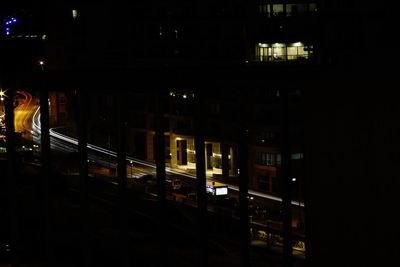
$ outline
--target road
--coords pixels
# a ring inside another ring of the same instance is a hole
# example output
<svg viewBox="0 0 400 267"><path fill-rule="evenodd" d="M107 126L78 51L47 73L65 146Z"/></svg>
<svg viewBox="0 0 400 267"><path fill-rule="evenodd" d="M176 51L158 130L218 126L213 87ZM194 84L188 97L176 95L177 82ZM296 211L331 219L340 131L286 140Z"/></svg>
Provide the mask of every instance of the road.
<svg viewBox="0 0 400 267"><path fill-rule="evenodd" d="M110 168L116 168L116 152L102 147L91 144L87 144L88 152L88 158L91 168L90 170L104 177L108 176L109 182L116 183L116 173L110 172ZM64 152L77 152L78 140L62 133L63 128L52 128L50 131L51 145L52 149ZM136 177L144 174L151 173L155 174L155 164L128 156L127 159L127 172L128 184L132 183ZM263 193L252 190L249 190L249 196L257 204L271 210L280 210L282 199L273 195ZM166 167L167 179L178 178L185 184L194 187L194 183L196 176L185 172ZM253 223L267 227L273 227L274 224L281 229L281 224L279 216L275 216L274 222L262 215L255 214L252 218ZM34 113L32 119L32 128L37 142L40 143L37 137L40 136L40 112L38 108ZM292 200L293 220L293 227L297 220L298 209L304 209L304 203ZM239 189L237 185L228 184L229 191L229 195L237 197ZM213 205L209 205L209 208L214 209Z"/></svg>
<svg viewBox="0 0 400 267"><path fill-rule="evenodd" d="M50 131L50 135L53 139L51 141L55 148L66 152L77 151L78 139L63 134L56 129L58 128L51 128ZM115 162L116 152L102 147L91 144L88 144L87 146L89 153L89 159L103 164L106 162L110 165L110 157L114 163ZM148 173L154 173L155 169L155 164L129 156L126 157L128 162L132 161L136 165L144 168L148 167ZM273 195L252 190L249 190L249 195L254 197L263 198L278 202L282 202L281 198ZM169 167L166 167L167 176L177 175L181 178L185 177L186 178L194 179L197 177L192 174L186 173L183 171L173 169ZM33 119L32 127L34 131L38 134L40 134L40 113L38 108L35 113ZM299 207L304 207L304 203L293 200L292 205ZM229 189L235 191L240 191L237 185L228 184Z"/></svg>

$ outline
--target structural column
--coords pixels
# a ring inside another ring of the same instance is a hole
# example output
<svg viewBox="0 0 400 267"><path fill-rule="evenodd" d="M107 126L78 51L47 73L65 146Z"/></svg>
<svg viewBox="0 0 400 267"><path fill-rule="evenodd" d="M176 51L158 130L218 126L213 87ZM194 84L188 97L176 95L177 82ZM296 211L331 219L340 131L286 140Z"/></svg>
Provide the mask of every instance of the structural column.
<svg viewBox="0 0 400 267"><path fill-rule="evenodd" d="M292 236L292 212L291 208L292 194L292 183L290 175L290 138L289 125L290 127L289 118L289 102L287 89L283 89L281 95L281 128L282 136L281 151L282 159L279 178L280 178L282 186L282 204L283 226L283 267L292 267L293 265Z"/></svg>
<svg viewBox="0 0 400 267"><path fill-rule="evenodd" d="M239 147L238 145L239 167L240 170L239 175L239 201L240 223L240 234L241 248L240 267L246 267L250 266L250 233L249 222L248 199L248 186L249 176L248 165L248 137L249 131L247 123L249 111L248 99L245 93L241 98L241 106L243 111L240 117L239 126Z"/></svg>
<svg viewBox="0 0 400 267"><path fill-rule="evenodd" d="M78 121L78 143L79 165L80 180L81 206L82 234L81 238L82 246L83 266L87 267L92 265L91 261L90 244L90 235L89 212L88 185L88 167L87 136L87 104L88 106L87 92L81 90L78 94L78 108L79 112Z"/></svg>
<svg viewBox="0 0 400 267"><path fill-rule="evenodd" d="M196 165L196 189L197 195L198 217L198 236L199 254L199 258L200 266L208 267L208 254L207 247L208 239L206 227L207 221L207 211L206 188L206 181L205 158L205 142L203 129L204 125L204 121L202 109L202 99L199 91L195 96L194 103L195 101L195 114L194 118L195 136Z"/></svg>
<svg viewBox="0 0 400 267"><path fill-rule="evenodd" d="M123 110L123 107L126 107L126 97L124 93L118 92L115 99L116 99L117 118L116 122L117 134L117 170L118 192L119 223L120 231L120 238L119 242L120 250L120 267L129 267L129 252L128 248L129 244L127 216L128 211L127 208L126 187L127 189L127 179L126 146L126 110Z"/></svg>
<svg viewBox="0 0 400 267"><path fill-rule="evenodd" d="M163 266L170 266L168 256L167 230L166 226L168 221L166 211L166 181L165 158L165 142L163 122L163 113L161 100L162 92L158 91L154 91L155 103L155 151L157 179L157 186L159 214L159 218L160 218L158 227L159 231L160 245L160 252L161 262L163 262Z"/></svg>
<svg viewBox="0 0 400 267"><path fill-rule="evenodd" d="M41 141L41 157L43 186L43 190L45 211L45 236L46 244L47 262L48 266L53 266L54 261L53 256L53 242L52 238L53 234L51 216L51 207L52 201L50 191L50 176L51 168L50 155L51 151L50 149L49 114L48 91L44 89L40 92L40 107Z"/></svg>
<svg viewBox="0 0 400 267"><path fill-rule="evenodd" d="M12 256L11 263L11 267L20 267L20 262L18 252L19 243L18 240L17 211L17 199L16 176L15 169L16 165L15 142L14 115L14 109L13 105L14 93L10 88L7 92L9 94L4 98L5 110L6 132L6 147L7 151L8 171L8 179L7 183L8 187L8 210L10 235L11 255Z"/></svg>
<svg viewBox="0 0 400 267"><path fill-rule="evenodd" d="M221 147L222 165L222 177L225 178L229 178L229 158L230 148L228 144L224 142L221 142Z"/></svg>

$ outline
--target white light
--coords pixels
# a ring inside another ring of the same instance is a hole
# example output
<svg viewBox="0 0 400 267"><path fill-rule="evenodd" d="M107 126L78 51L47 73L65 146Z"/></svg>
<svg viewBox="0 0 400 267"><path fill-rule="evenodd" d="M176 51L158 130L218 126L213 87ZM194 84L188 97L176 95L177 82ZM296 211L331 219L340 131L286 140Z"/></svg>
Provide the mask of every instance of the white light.
<svg viewBox="0 0 400 267"><path fill-rule="evenodd" d="M303 46L303 43L301 42L296 42L291 44L293 45L291 46L300 47L298 46Z"/></svg>
<svg viewBox="0 0 400 267"><path fill-rule="evenodd" d="M294 177L292 179L293 182L296 182L297 179Z"/></svg>
<svg viewBox="0 0 400 267"><path fill-rule="evenodd" d="M195 150L187 149L187 152L190 153L196 154L196 151Z"/></svg>
<svg viewBox="0 0 400 267"><path fill-rule="evenodd" d="M185 99L187 98L187 95L185 94L181 96Z"/></svg>
<svg viewBox="0 0 400 267"><path fill-rule="evenodd" d="M275 43L274 42L273 47L284 47L284 44L282 43Z"/></svg>
<svg viewBox="0 0 400 267"><path fill-rule="evenodd" d="M72 11L72 16L75 20L76 19L78 15L78 11L74 9Z"/></svg>
<svg viewBox="0 0 400 267"><path fill-rule="evenodd" d="M226 187L222 187L218 188L218 186L215 191L215 195L227 195L228 193L228 188Z"/></svg>

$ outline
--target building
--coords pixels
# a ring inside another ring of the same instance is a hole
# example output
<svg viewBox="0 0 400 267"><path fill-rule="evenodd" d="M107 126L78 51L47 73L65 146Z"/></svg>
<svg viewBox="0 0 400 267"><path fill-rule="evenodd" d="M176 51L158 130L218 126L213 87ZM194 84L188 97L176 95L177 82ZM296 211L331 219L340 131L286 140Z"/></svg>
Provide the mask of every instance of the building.
<svg viewBox="0 0 400 267"><path fill-rule="evenodd" d="M194 103L198 95L202 96L205 145L205 166L208 176L221 181L237 181L240 177L239 158L240 132L244 120L248 131L247 160L250 190L278 195L285 193L281 182L282 146L287 143L282 136L283 105L288 105L290 132L290 177L295 178L292 199L305 197L308 264L312 266L338 266L347 261L356 266L370 266L373 258L386 262L398 249L394 236L398 235L396 221L391 217L395 213L397 160L398 110L395 95L388 90L396 86L395 75L389 64L397 61L397 56L375 48L395 43L395 11L389 3L373 4L355 1L218 1L153 1L129 3L118 1L88 1L57 6L50 15L52 23L46 30L48 48L45 60L47 85L50 90L89 90L89 141L114 149L118 147L115 140L118 131L114 118L119 102L114 99L116 90L127 90L127 153L146 161L155 162L155 116L162 114L167 166L183 172L195 173L195 142L196 132ZM157 105L154 95L162 93ZM289 102L281 101L286 95Z"/></svg>

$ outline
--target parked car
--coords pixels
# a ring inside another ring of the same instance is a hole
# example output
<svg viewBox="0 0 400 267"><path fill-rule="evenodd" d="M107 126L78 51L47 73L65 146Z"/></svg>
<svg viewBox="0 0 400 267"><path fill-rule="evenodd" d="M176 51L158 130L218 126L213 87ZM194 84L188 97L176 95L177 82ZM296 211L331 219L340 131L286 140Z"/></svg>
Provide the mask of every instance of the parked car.
<svg viewBox="0 0 400 267"><path fill-rule="evenodd" d="M182 186L182 181L179 179L167 179L166 182L168 190L172 191L177 190L179 190Z"/></svg>
<svg viewBox="0 0 400 267"><path fill-rule="evenodd" d="M155 176L151 174L146 174L136 177L137 180L142 183L152 184L156 184L157 181Z"/></svg>

